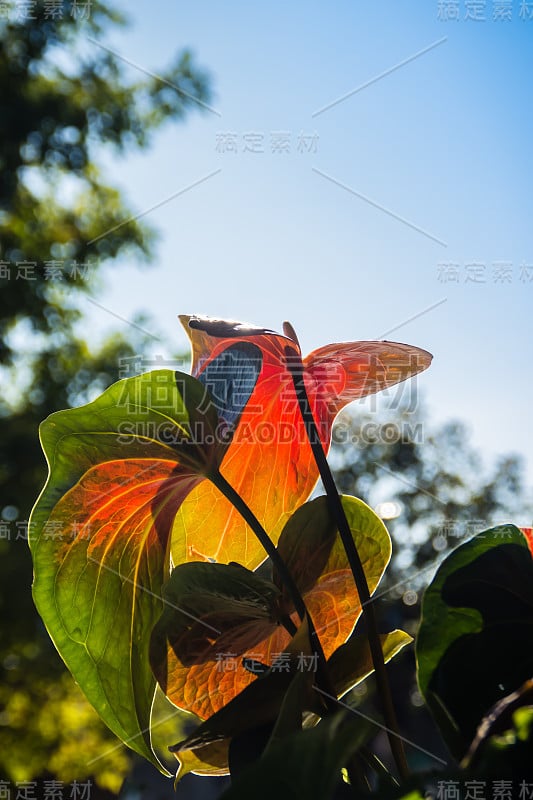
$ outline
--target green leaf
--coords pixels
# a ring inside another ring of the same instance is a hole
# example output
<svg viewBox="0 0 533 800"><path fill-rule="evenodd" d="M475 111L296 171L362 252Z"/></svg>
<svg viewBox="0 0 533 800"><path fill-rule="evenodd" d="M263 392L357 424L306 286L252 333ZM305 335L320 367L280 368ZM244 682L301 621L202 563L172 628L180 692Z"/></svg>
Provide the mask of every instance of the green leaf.
<svg viewBox="0 0 533 800"><path fill-rule="evenodd" d="M464 755L482 718L497 701L517 688L533 674L533 562L525 536L514 525L503 525L481 533L452 552L440 566L423 599L421 624L416 645L420 689L434 715L445 738L453 753L460 757Z"/></svg>
<svg viewBox="0 0 533 800"><path fill-rule="evenodd" d="M191 773L205 776L224 776L229 774L228 765L230 739L218 739L206 745L193 749L185 750L176 755L180 764L175 780L175 785L187 774Z"/></svg>
<svg viewBox="0 0 533 800"><path fill-rule="evenodd" d="M321 721L316 727L271 741L260 759L236 778L231 787L221 796L226 800L244 800L253 797L257 800L271 800L275 797L298 800L326 800L331 797L336 787L341 782L341 769L365 741L371 729L370 724L346 711L341 711Z"/></svg>
<svg viewBox="0 0 533 800"><path fill-rule="evenodd" d="M29 540L34 566L33 596L38 610L62 658L91 703L111 730L135 751L148 758L164 771L153 753L149 735L150 714L155 688L148 656L150 633L162 610L160 590L169 568L168 544L174 518L184 498L212 470L218 468L227 447L217 434L219 419L212 403L202 412L209 397L203 384L187 375L161 370L115 383L95 401L83 407L53 414L41 425L41 440L49 466L49 479L31 514Z"/></svg>
<svg viewBox="0 0 533 800"><path fill-rule="evenodd" d="M340 698L350 690L360 683L374 671L370 647L366 636L357 634L352 636L348 642L340 646L332 655L328 662L328 670L338 698ZM383 653L386 664L407 645L413 641L412 637L404 631L397 629L389 633L379 635Z"/></svg>

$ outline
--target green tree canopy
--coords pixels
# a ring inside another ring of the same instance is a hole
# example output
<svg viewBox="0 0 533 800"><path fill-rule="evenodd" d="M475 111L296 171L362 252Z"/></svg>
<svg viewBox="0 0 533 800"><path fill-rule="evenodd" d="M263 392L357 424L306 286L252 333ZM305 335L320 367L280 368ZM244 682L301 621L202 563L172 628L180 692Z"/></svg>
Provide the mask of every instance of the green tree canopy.
<svg viewBox="0 0 533 800"><path fill-rule="evenodd" d="M98 161L103 148L122 155L148 147L155 132L164 124L184 120L190 111L204 111L210 94L209 80L186 49L176 54L171 64L157 73L133 72L120 57L107 49L105 33L126 23L121 13L104 3L77 4L80 14L73 14L75 3L13 4L0 20L0 284L3 300L0 311L0 372L4 389L0 403L0 610L5 621L0 634L1 709L0 764L3 779L26 780L51 775L67 781L93 774L102 786L117 790L131 761L101 723L65 671L33 607L31 596L32 564L25 539L29 512L47 474L38 438L38 424L53 411L88 401L119 377L119 358L143 353L147 343L142 331L133 327L96 346L78 334L83 300L95 292L116 257L127 254L146 265L153 255L154 231L135 219L135 210L106 178Z"/></svg>
<svg viewBox="0 0 533 800"><path fill-rule="evenodd" d="M71 14L71 4L64 3L60 18L50 19L46 3L37 3L32 17L17 21L15 13L0 22L0 228L2 271L0 281L3 302L0 312L1 360L8 363L14 354L7 333L23 318L36 330L53 335L60 326L70 325L77 316L76 300L96 282L83 279L89 263L92 280L96 267L127 250L149 258L152 239L149 228L132 219L134 215L117 189L107 183L98 166L98 154L103 146L123 152L132 147L145 148L156 130L166 122L183 119L190 110L204 110L209 97L208 78L196 66L189 51L178 52L172 65L153 77L140 72L135 83L126 78L127 65L107 48L102 38L108 28L125 24L119 12L93 1L88 18L81 20ZM66 287L70 290L67 304L59 301ZM61 199L68 185L68 204Z"/></svg>

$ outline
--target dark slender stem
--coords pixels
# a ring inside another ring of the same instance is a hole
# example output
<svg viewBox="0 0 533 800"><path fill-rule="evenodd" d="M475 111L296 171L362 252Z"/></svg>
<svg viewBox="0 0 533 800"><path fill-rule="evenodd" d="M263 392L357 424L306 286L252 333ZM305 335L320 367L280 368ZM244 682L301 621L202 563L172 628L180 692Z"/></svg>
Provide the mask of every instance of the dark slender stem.
<svg viewBox="0 0 533 800"><path fill-rule="evenodd" d="M293 636L297 633L297 627L294 623L292 619L288 614L284 614L281 618L281 622L282 624L290 635Z"/></svg>
<svg viewBox="0 0 533 800"><path fill-rule="evenodd" d="M275 566L290 595L295 608L301 621L304 621L306 614L306 607L300 592L277 549L255 515L237 492L219 471L208 477L239 512L251 528Z"/></svg>
<svg viewBox="0 0 533 800"><path fill-rule="evenodd" d="M337 525L354 579L361 604L363 621L367 634L378 688L388 732L390 747L402 779L410 777L402 741L400 735L377 625L377 617L360 557L356 546L322 445L305 386L303 365L300 357L293 348L287 347L285 351L287 366L291 374L302 417L310 444L327 494L330 510Z"/></svg>
<svg viewBox="0 0 533 800"><path fill-rule="evenodd" d="M232 504L250 526L275 566L291 598L293 604L302 622L307 618L309 627L309 633L313 652L318 655L317 680L322 689L325 689L330 696L335 694L330 681L325 656L311 616L308 611L302 596L295 582L285 564L276 547L253 512L237 492L218 470L208 475L211 481ZM336 705L326 698L328 710L333 711Z"/></svg>

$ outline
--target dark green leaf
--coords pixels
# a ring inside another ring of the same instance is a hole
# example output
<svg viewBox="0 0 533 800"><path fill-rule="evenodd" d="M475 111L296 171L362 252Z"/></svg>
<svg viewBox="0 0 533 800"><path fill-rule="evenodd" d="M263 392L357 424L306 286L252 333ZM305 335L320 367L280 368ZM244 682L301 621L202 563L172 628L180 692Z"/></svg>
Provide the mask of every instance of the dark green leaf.
<svg viewBox="0 0 533 800"><path fill-rule="evenodd" d="M439 725L448 744L456 756L463 756L474 736L481 719L497 701L517 688L533 674L533 561L524 535L514 526L506 524L481 533L451 553L442 564L425 594L422 607L422 619L416 647L420 688Z"/></svg>
<svg viewBox="0 0 533 800"><path fill-rule="evenodd" d="M328 800L341 781L341 769L365 741L372 726L348 711L341 711L319 722L317 726L271 742L267 747L261 759L236 778L231 788L223 794L224 800L247 800L252 797L258 800L271 800L278 797L287 800Z"/></svg>

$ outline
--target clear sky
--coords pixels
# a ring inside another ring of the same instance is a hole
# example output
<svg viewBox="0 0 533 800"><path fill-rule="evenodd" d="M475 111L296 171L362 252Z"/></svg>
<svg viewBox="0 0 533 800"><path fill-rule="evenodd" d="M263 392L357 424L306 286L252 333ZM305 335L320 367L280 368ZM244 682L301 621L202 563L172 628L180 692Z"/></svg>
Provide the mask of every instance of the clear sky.
<svg viewBox="0 0 533 800"><path fill-rule="evenodd" d="M434 353L434 364L418 383L434 418L462 417L471 427L474 441L488 454L517 450L529 458L529 475L533 477L533 432L530 424L531 310L533 295L533 3L396 0L385 2L187 2L117 2L130 16L131 26L100 41L140 67L154 72L170 63L177 49L187 45L213 77L213 111L192 112L185 125L171 125L155 137L150 153L102 158L109 176L125 189L132 208L141 213L157 205L145 218L161 233L155 266L147 271L126 258L111 269L97 302L128 320L140 309L151 314L163 341L154 343L153 354L169 355L187 345L175 315L184 312L242 319L279 330L283 319L291 319L305 351L331 342L385 337L418 345ZM92 325L101 329L121 324L108 313L86 303Z"/></svg>

